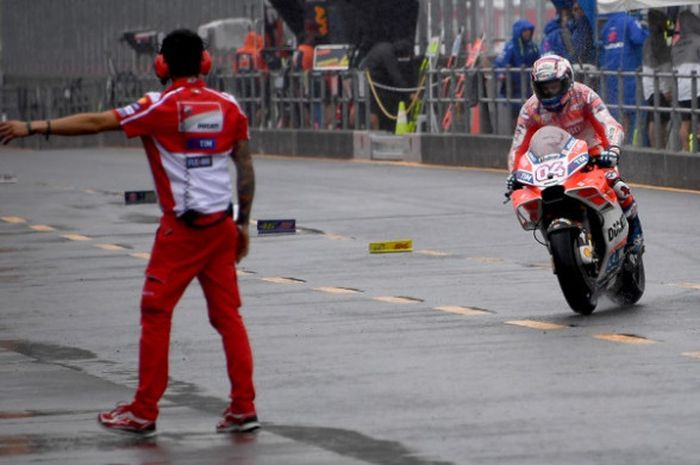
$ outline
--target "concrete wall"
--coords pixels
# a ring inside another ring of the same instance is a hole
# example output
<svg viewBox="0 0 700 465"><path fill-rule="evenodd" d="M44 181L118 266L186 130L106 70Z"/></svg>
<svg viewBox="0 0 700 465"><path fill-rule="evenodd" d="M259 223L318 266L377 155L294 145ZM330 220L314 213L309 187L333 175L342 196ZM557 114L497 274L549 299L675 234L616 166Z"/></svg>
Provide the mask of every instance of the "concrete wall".
<svg viewBox="0 0 700 465"><path fill-rule="evenodd" d="M511 137L477 135L473 136L463 135L421 135L421 163L454 166L464 166L507 169L507 155L511 142Z"/></svg>
<svg viewBox="0 0 700 465"><path fill-rule="evenodd" d="M353 131L328 131L294 130L283 129L285 130L251 130L251 148L254 153L264 154L345 159L353 159Z"/></svg>
<svg viewBox="0 0 700 465"><path fill-rule="evenodd" d="M434 165L457 166L502 169L507 169L507 155L512 138L501 136L477 135L424 135L404 136L419 140L407 145L419 147L419 156L407 154L405 160ZM700 154L690 154L672 153L647 149L628 147L623 150L621 168L624 178L630 182L657 186L700 190ZM366 147L353 147L364 138L353 136L353 131L259 131L255 133L253 147L256 153L296 156L316 156L347 159L352 158L367 158Z"/></svg>
<svg viewBox="0 0 700 465"><path fill-rule="evenodd" d="M509 137L481 135L426 135L405 135L405 147L409 148L402 160L435 165L506 169L506 158L511 141ZM282 130L251 130L251 147L254 154L268 154L295 157L311 157L345 159L375 159L367 145L370 137L366 132L341 131ZM628 182L668 187L700 190L700 155L673 153L628 147L623 150L621 169L624 177ZM48 142L40 135L25 139L14 141L13 145L36 149L107 146L119 146L140 147L139 138L129 140L119 131L92 136L67 138L54 136Z"/></svg>

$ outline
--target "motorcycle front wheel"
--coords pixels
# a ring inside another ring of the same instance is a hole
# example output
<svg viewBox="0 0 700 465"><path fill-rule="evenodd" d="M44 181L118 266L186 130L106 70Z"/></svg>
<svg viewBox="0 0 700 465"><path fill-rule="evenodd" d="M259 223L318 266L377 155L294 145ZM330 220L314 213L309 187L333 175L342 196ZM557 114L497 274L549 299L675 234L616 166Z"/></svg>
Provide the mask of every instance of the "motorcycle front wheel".
<svg viewBox="0 0 700 465"><path fill-rule="evenodd" d="M556 274L562 291L569 306L574 312L585 315L591 314L597 305L597 296L589 279L578 257L578 245L577 241L580 231L574 228L568 228L552 231L549 235L550 251L552 255Z"/></svg>

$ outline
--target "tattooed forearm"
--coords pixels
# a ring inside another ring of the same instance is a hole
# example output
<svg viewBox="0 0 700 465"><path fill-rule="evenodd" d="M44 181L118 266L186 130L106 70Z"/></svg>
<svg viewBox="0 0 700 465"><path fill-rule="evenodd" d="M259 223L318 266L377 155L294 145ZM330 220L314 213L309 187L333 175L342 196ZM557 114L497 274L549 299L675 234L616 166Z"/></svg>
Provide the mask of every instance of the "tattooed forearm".
<svg viewBox="0 0 700 465"><path fill-rule="evenodd" d="M237 175L238 213L237 223L240 225L245 225L249 224L255 188L255 178L252 160L247 141L239 141L237 148L232 157L236 167Z"/></svg>

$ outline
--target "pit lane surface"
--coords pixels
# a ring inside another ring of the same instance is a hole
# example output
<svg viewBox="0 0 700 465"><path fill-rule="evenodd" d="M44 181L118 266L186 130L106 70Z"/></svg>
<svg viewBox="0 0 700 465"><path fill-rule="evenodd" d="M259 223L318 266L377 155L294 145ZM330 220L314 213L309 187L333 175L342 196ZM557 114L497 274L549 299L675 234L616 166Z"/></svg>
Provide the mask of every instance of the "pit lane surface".
<svg viewBox="0 0 700 465"><path fill-rule="evenodd" d="M255 163L258 181L253 218L295 218L300 229L296 235L252 236L251 254L241 265L242 312L248 324L255 355L259 413L265 425L259 434L233 438L212 432L228 390L219 338L208 324L200 289L192 284L176 310L171 345L171 384L164 401L157 440L141 443L100 431L94 421L95 413L131 396L134 387L139 333L138 306L143 271L158 217L156 205L123 206L123 190L152 189L146 159L139 150L62 150L37 152L6 148L0 152L0 172L16 174L19 182L0 186L0 463L59 463L434 464L621 464L696 463L700 447L696 437L700 424L698 311L700 307L700 195L636 188L646 237L647 292L638 306L622 310L604 299L591 317L576 316L568 309L550 269L546 250L518 226L510 205L502 206L504 173L385 164L257 157ZM415 244L413 253L369 255L368 242L411 238Z"/></svg>

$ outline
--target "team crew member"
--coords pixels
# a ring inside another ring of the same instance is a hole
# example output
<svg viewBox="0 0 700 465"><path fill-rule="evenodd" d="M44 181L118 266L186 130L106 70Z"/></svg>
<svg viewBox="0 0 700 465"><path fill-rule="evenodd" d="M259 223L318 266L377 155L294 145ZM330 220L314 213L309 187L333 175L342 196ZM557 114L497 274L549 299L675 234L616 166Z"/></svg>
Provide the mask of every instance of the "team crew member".
<svg viewBox="0 0 700 465"><path fill-rule="evenodd" d="M99 423L108 429L148 436L155 434L159 400L167 387L169 342L173 309L190 282L197 277L206 297L209 319L222 338L231 386L230 403L216 429L220 432L250 431L259 427L254 403L253 362L247 332L238 310L240 304L235 264L247 255L249 247L249 221L254 192L254 173L248 145L248 122L232 95L208 89L198 76L209 71L211 60L199 36L188 30L176 30L166 37L155 63L156 73L163 83L172 82L163 93L149 93L135 103L119 109L98 113L84 113L48 121L11 121L0 123L0 139L5 144L15 138L35 134L80 135L122 129L128 137L141 136L153 175L162 215L147 269L141 302L141 331L138 388L133 401L97 415ZM231 216L232 183L228 171L227 160L230 155L237 169L238 218L235 224Z"/></svg>
<svg viewBox="0 0 700 465"><path fill-rule="evenodd" d="M624 133L621 125L610 113L601 99L590 87L574 81L573 70L569 61L557 55L547 55L534 62L531 78L534 94L523 106L518 118L512 145L508 157L508 165L511 172L507 179L507 190L510 192L521 187L512 172L517 168L520 157L527 152L531 138L539 128L549 125L559 127L578 139L584 140L588 145L590 155L598 160L598 165L607 168L606 177L610 186L614 189L621 207L625 213L629 222L628 246L633 253L643 254L643 240L641 224L637 212L637 204L628 186L620 177L617 167L620 151L620 146L624 140Z"/></svg>

